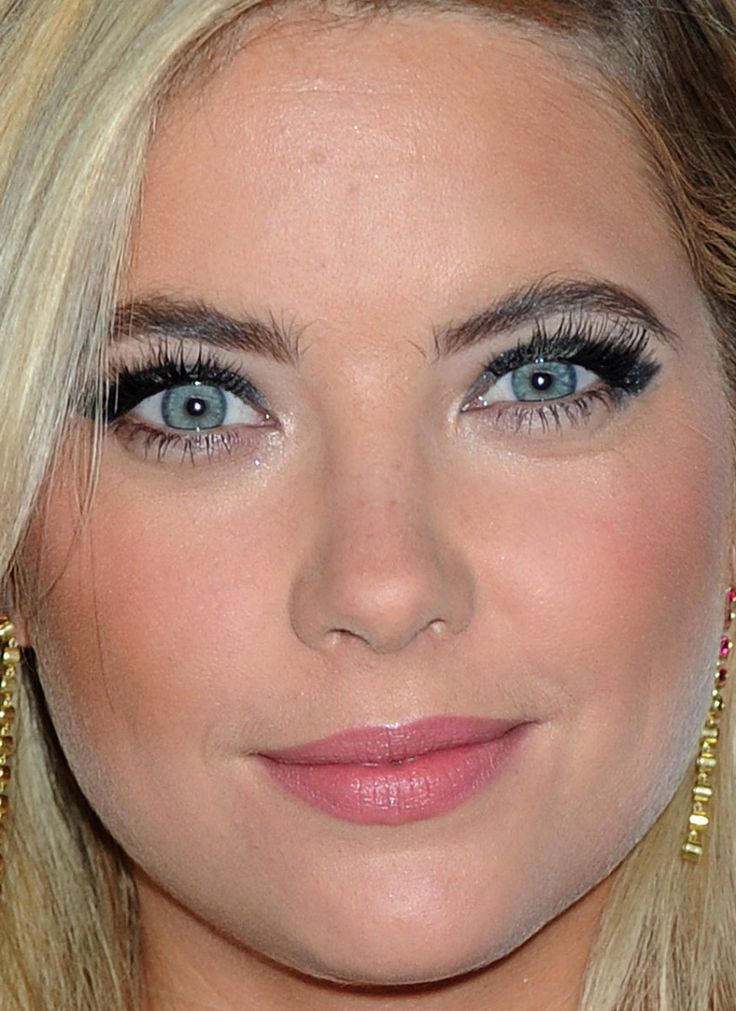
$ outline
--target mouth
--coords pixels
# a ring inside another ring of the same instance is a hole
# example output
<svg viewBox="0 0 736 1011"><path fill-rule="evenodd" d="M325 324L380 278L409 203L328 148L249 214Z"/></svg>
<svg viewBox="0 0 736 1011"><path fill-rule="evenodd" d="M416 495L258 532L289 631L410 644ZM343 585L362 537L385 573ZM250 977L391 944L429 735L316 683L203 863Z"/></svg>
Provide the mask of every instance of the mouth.
<svg viewBox="0 0 736 1011"><path fill-rule="evenodd" d="M259 754L267 775L288 792L310 806L342 820L366 824L398 825L446 814L470 799L499 775L521 743L530 722L439 716L404 724L358 727L313 742Z"/></svg>

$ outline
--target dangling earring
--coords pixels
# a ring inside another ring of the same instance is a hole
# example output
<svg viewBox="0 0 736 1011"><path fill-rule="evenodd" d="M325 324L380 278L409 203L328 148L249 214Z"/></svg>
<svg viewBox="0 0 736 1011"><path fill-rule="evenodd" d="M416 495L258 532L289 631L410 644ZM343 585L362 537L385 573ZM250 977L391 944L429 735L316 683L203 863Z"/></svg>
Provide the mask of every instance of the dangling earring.
<svg viewBox="0 0 736 1011"><path fill-rule="evenodd" d="M9 808L9 802L7 793L11 775L10 758L14 750L15 696L17 669L21 659L19 646L15 636L15 629L10 619L0 615L0 649L2 653L0 679L0 875L4 869L5 846L4 841L4 830Z"/></svg>
<svg viewBox="0 0 736 1011"><path fill-rule="evenodd" d="M696 760L696 776L692 794L692 804L689 818L687 837L681 851L683 858L697 863L703 853L703 843L702 834L710 823L709 809L713 796L712 775L717 763L716 756L721 716L724 708L723 689L728 679L728 663L733 646L730 636L733 623L736 619L736 588L731 587L728 592L724 633L721 638L711 703L701 735L700 751Z"/></svg>

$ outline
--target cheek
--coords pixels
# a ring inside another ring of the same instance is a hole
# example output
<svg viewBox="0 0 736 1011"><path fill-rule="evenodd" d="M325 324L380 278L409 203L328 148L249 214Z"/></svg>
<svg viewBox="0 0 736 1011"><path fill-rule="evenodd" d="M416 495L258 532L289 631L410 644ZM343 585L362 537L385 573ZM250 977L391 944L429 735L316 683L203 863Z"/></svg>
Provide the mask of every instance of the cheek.
<svg viewBox="0 0 736 1011"><path fill-rule="evenodd" d="M243 711L245 698L266 706L278 662L273 640L281 635L283 614L276 602L288 599L283 566L274 565L274 557L288 549L283 528L271 511L243 501L244 496L224 496L216 503L204 488L184 493L152 495L136 485L125 487L102 476L91 515L75 539L75 506L62 495L50 501L43 549L42 580L54 583L37 630L32 629L49 704L59 736L78 779L101 813L110 805L106 798L133 787L144 799L152 767L175 780L186 770L201 783L209 751L220 748L222 715Z"/></svg>
<svg viewBox="0 0 736 1011"><path fill-rule="evenodd" d="M565 779L568 808L582 824L590 822L590 840L628 828L641 835L669 799L693 757L711 685L727 580L731 470L725 445L720 450L693 429L669 425L613 452L567 460L515 461L482 497L487 521L481 531L472 512L465 511L466 536L474 538L484 574L479 581L479 609L490 615L482 651L516 673L515 691L535 699L543 690L559 710L554 731L564 737L540 792L552 797ZM700 431L716 431L721 418L714 417ZM636 824L620 815L634 803ZM480 502L477 489L470 500Z"/></svg>

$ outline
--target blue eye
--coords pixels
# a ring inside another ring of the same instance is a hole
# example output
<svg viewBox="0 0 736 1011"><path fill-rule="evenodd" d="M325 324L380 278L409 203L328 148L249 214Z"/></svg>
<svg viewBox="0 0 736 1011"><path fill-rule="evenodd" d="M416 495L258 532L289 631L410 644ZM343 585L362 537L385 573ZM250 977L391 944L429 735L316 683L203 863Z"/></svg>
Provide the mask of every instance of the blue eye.
<svg viewBox="0 0 736 1011"><path fill-rule="evenodd" d="M478 393L478 399L484 406L492 403L509 402L537 403L564 399L588 389L599 381L599 377L591 371L580 366L561 361L553 362L531 362L509 372L497 379L492 377L484 390Z"/></svg>
<svg viewBox="0 0 736 1011"><path fill-rule="evenodd" d="M205 431L231 425L259 425L263 423L263 414L234 394L217 386L195 381L188 384L177 385L143 399L129 412L130 416L154 424L158 427L181 431Z"/></svg>
<svg viewBox="0 0 736 1011"><path fill-rule="evenodd" d="M160 406L161 416L166 426L177 429L197 429L218 427L223 424L227 414L228 405L224 392L216 387L193 384L192 385L172 388L163 394Z"/></svg>

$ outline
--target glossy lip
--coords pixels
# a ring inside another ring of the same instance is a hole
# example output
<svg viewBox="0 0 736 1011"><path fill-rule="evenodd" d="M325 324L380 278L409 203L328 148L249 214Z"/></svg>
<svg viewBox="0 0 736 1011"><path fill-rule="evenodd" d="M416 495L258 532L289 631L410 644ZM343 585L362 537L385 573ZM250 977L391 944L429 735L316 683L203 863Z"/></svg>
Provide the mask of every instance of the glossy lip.
<svg viewBox="0 0 736 1011"><path fill-rule="evenodd" d="M408 723L355 728L309 743L259 755L266 772L289 792L311 806L343 820L367 824L397 825L438 816L453 810L495 778L522 739L529 722L440 716Z"/></svg>

